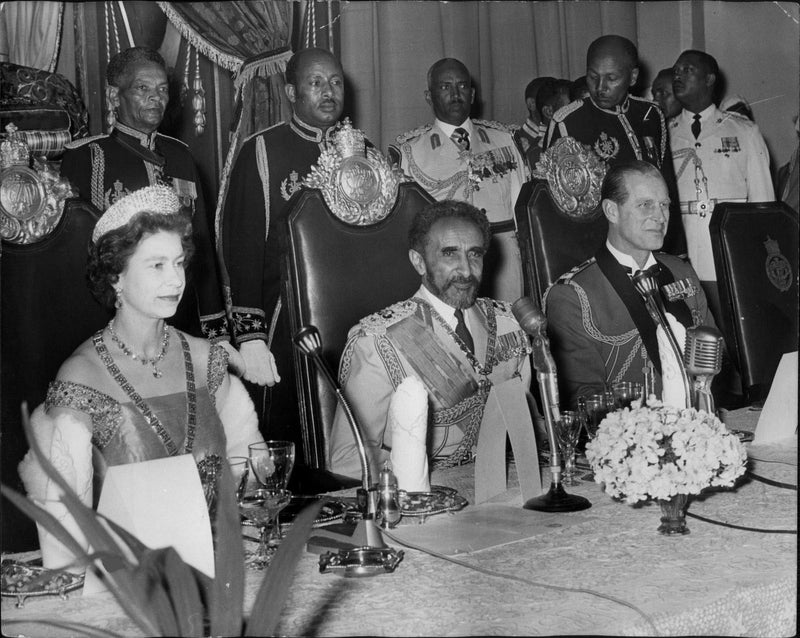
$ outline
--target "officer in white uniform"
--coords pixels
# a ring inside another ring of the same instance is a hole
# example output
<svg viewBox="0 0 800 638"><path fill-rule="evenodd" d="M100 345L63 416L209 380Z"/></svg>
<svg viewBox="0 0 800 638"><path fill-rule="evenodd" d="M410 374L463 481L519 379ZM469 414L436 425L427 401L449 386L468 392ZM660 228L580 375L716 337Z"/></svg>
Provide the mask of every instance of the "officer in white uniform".
<svg viewBox="0 0 800 638"><path fill-rule="evenodd" d="M743 115L719 110L713 103L714 89L719 72L716 60L703 51L687 50L680 55L673 68L673 93L684 109L668 123L673 162L677 179L683 223L686 234L689 259L704 285L712 303L717 305L716 276L709 232L709 224L714 207L719 201L740 202L767 202L775 199L769 168L769 156L764 140L756 124Z"/></svg>
<svg viewBox="0 0 800 638"><path fill-rule="evenodd" d="M437 200L454 199L468 202L485 211L493 232L493 252L500 255L497 264L487 264L485 275L487 286L480 291L487 296L512 302L522 296L522 268L514 218L514 207L523 183L528 179L527 165L514 142L511 127L495 122L472 120L469 116L475 93L468 70L459 60L446 58L436 62L428 71L428 88L424 94L436 117L433 123L399 135L389 150L390 158Z"/></svg>

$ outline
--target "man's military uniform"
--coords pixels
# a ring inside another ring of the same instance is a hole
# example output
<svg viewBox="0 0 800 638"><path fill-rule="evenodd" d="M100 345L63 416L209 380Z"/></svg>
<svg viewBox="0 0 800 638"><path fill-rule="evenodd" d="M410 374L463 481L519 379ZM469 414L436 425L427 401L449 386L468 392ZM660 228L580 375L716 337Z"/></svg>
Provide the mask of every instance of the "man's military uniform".
<svg viewBox="0 0 800 638"><path fill-rule="evenodd" d="M206 337L213 341L228 340L228 331L220 278L202 191L195 166L186 144L179 140L156 132L148 135L117 122L112 133L82 139L67 145L61 164L61 173L78 191L80 197L89 201L102 212L119 198L143 187L161 184L173 187L178 195L183 206L191 211L195 249L187 275L186 289L176 314L169 322L193 335Z"/></svg>
<svg viewBox="0 0 800 638"><path fill-rule="evenodd" d="M774 201L774 192L769 169L769 158L767 148L757 126L744 115L722 111L712 104L701 113L699 136L696 140L690 128L695 114L685 109L668 123L674 168L677 179L683 224L686 231L689 259L702 281L717 281L708 226L716 201L761 202Z"/></svg>
<svg viewBox="0 0 800 638"><path fill-rule="evenodd" d="M492 427L482 422L485 404L492 385L508 381L518 382L519 392L525 395L530 385L529 341L511 313L509 304L480 297L469 310L475 355L471 355L445 321L424 298L421 289L413 298L393 305L364 319L350 331L340 365L340 382L362 429L369 462L375 476L390 455L392 434L387 429L387 418L392 394L407 375L415 375L425 384L429 399L429 423L428 452L435 467L446 467L471 459L480 427ZM356 477L361 473L359 457L349 426L342 410L338 406L328 445L329 467L333 472Z"/></svg>
<svg viewBox="0 0 800 638"><path fill-rule="evenodd" d="M278 124L256 134L244 141L234 164L218 226L220 233L219 242L229 284L234 336L238 344L255 339L264 340L275 357L282 381L268 391L248 383L264 432L273 438L297 439L299 418L297 394L294 382L291 333L288 314L281 311L281 244L287 212L286 203L294 193L300 190L302 180L306 177L326 146L326 135L322 129L310 126L293 116L290 122Z"/></svg>
<svg viewBox="0 0 800 638"><path fill-rule="evenodd" d="M595 256L559 278L545 293L544 302L552 351L557 367L562 403L574 406L579 395L602 392L619 381L643 382L645 370L653 372L654 392L660 397L662 390L661 367L655 324L648 312L642 296L637 292L625 267L618 262L604 244ZM655 257L661 268L657 279L666 308L685 328L697 325L715 326L707 301L696 274L689 264L679 258L663 253L655 253Z"/></svg>
<svg viewBox="0 0 800 638"><path fill-rule="evenodd" d="M463 127L470 133L470 149L463 152L436 122L398 136L395 145L389 147L390 158L407 174L437 200L454 199L468 202L485 211L488 219L493 225L494 245L485 263L483 292L491 297L513 302L522 295L522 278L521 259L515 231L514 207L523 183L528 179L526 164L515 144L509 128L503 124L478 120L467 120Z"/></svg>
<svg viewBox="0 0 800 638"><path fill-rule="evenodd" d="M513 132L513 136L515 143L526 161L529 171L533 172L541 155L548 127L544 124L537 124L528 118L524 124Z"/></svg>
<svg viewBox="0 0 800 638"><path fill-rule="evenodd" d="M646 161L659 169L664 177L672 202L677 202L677 192L673 168L669 158L665 119L659 107L653 102L629 95L624 102L613 110L604 109L597 106L590 97L574 101L558 110L551 121L544 146L545 150L553 145L560 138L569 136L588 146L611 167L620 162L637 159ZM676 255L685 252L685 242L676 205L672 211L663 249Z"/></svg>

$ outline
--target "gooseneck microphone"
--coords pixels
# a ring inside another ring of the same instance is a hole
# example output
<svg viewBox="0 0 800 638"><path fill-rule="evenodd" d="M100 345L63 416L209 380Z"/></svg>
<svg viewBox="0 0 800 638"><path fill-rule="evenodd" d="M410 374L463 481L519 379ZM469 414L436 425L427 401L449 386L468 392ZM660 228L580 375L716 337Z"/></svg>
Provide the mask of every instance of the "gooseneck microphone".
<svg viewBox="0 0 800 638"><path fill-rule="evenodd" d="M715 407L713 397L710 390L711 381L721 371L722 363L723 339L721 333L715 328L708 326L696 326L687 329L683 361L688 375L693 376L693 397L694 407L698 410L704 410L710 414L715 414Z"/></svg>
<svg viewBox="0 0 800 638"><path fill-rule="evenodd" d="M655 322L662 327L677 361L684 387L685 401L685 408L693 407L693 394L691 384L683 361L683 357L675 336L669 324L655 277L649 271L639 271L633 275L632 280L635 288L643 297L649 313Z"/></svg>
<svg viewBox="0 0 800 638"><path fill-rule="evenodd" d="M521 297L512 306L512 313L522 329L533 339L533 363L536 370L541 397L543 414L547 428L550 450L550 467L552 478L550 489L548 493L528 500L523 506L526 509L555 512L579 511L591 507L591 503L583 497L569 494L565 491L561 482L561 461L554 423L560 420L559 397L557 382L556 366L549 347L549 340L546 334L547 320L537 303L529 297Z"/></svg>
<svg viewBox="0 0 800 638"><path fill-rule="evenodd" d="M293 337L293 342L300 352L312 360L317 368L333 391L346 417L357 446L361 466L362 482L362 488L366 496L368 516L374 518L377 513L377 498L372 498L370 494L376 494L376 488L373 484L365 446L362 435L354 414L337 381L321 356L322 348L320 332L315 326L307 325L301 327Z"/></svg>

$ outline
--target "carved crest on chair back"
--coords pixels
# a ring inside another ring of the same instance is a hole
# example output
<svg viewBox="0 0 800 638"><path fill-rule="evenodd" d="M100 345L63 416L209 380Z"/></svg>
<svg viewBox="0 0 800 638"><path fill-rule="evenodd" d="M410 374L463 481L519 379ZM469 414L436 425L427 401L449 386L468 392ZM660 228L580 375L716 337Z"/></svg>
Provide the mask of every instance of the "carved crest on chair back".
<svg viewBox="0 0 800 638"><path fill-rule="evenodd" d="M576 221L590 221L598 217L602 212L599 206L601 185L607 169L606 164L587 146L570 137L564 137L556 141L553 146L545 151L536 165L533 177L547 180L552 197L561 213Z"/></svg>
<svg viewBox="0 0 800 638"><path fill-rule="evenodd" d="M64 200L73 195L68 183L47 165L46 161L36 162L36 171L28 168L30 154L26 144L18 134L15 124L7 124L6 129L6 138L0 145L0 156L3 170L0 174L0 238L15 244L31 244L39 241L49 234L58 223L63 212Z"/></svg>
<svg viewBox="0 0 800 638"><path fill-rule="evenodd" d="M321 154L318 161L304 181L304 186L321 190L324 200L334 215L347 224L362 226L374 224L386 218L394 205L397 195L398 186L404 179L401 173L375 148L365 146L365 134L351 125L346 117L335 129L331 135L331 142Z"/></svg>

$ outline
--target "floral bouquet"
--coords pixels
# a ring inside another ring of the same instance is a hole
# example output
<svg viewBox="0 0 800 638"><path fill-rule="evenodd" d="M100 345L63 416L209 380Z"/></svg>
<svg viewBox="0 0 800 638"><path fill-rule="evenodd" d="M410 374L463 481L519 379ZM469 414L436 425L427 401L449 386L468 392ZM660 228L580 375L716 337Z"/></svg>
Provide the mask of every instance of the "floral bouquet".
<svg viewBox="0 0 800 638"><path fill-rule="evenodd" d="M607 493L630 504L649 499L665 501L677 495L697 494L709 486L729 487L745 472L747 456L744 446L713 414L691 408L681 409L664 405L659 401L649 400L647 406L641 406L639 401L635 401L630 409L612 412L602 421L595 437L586 446L586 458L592 467L596 482L604 484Z"/></svg>

